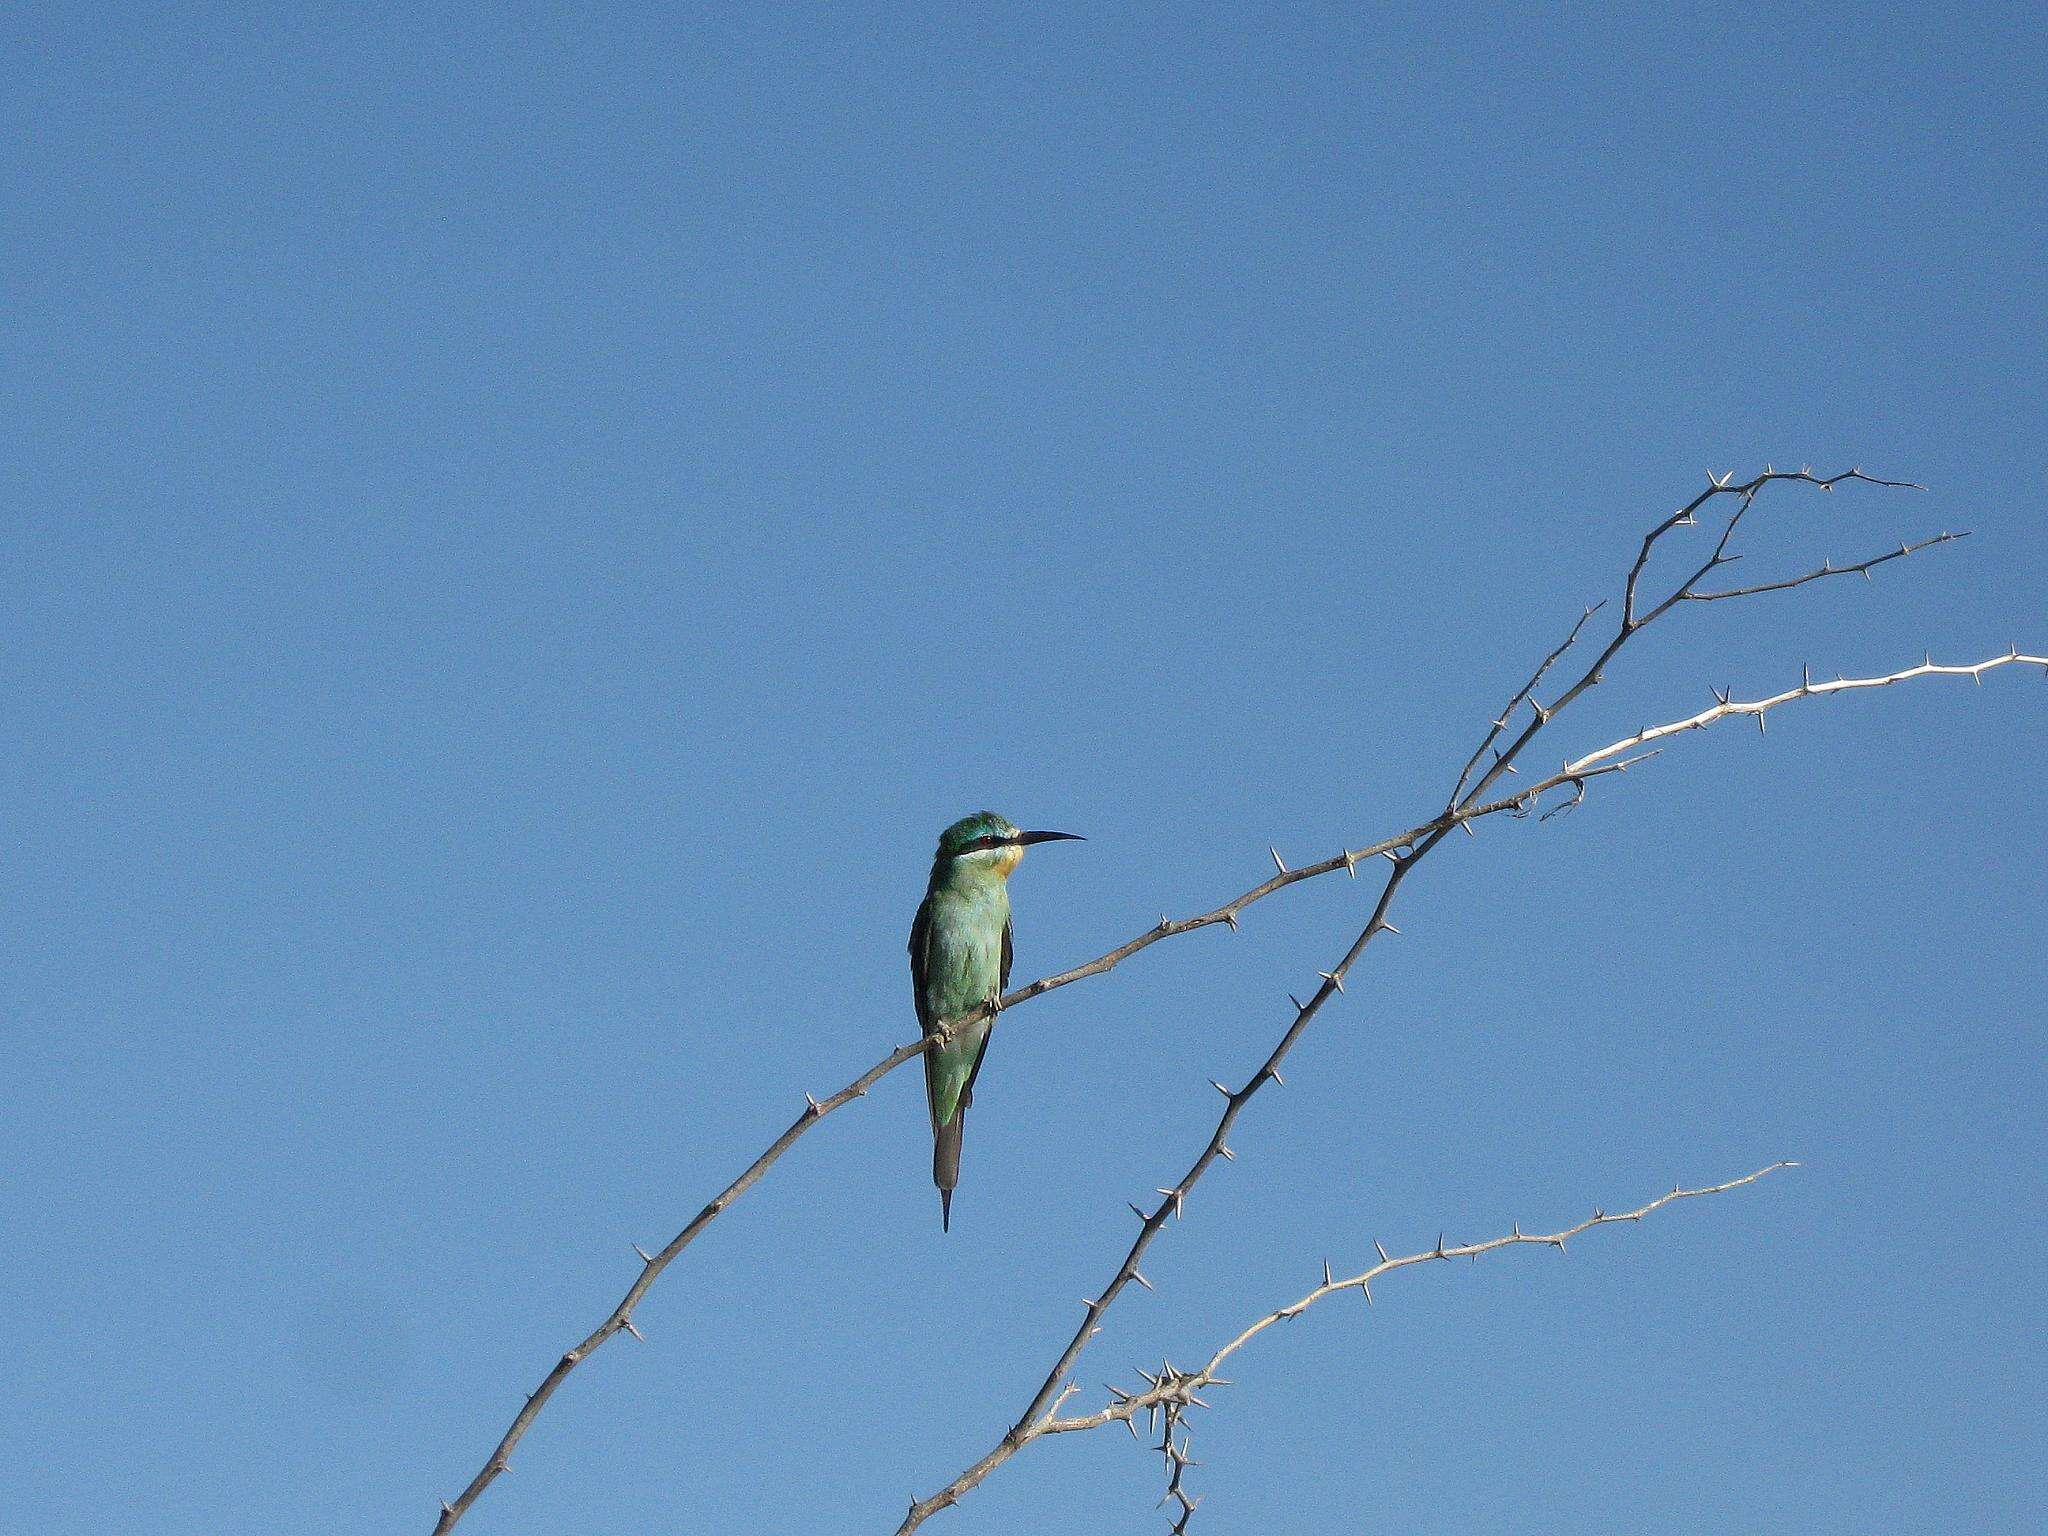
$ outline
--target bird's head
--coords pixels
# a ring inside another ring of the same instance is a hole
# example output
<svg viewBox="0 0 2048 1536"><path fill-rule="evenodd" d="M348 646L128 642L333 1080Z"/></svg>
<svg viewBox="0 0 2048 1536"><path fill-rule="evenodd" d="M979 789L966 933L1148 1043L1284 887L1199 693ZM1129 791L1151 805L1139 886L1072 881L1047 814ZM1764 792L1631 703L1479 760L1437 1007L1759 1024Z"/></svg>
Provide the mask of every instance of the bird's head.
<svg viewBox="0 0 2048 1536"><path fill-rule="evenodd" d="M936 872L973 871L1005 879L1021 861L1024 848L1032 844L1058 840L1081 840L1079 835L1052 831L1023 831L998 814L984 811L958 820L941 833L935 858Z"/></svg>

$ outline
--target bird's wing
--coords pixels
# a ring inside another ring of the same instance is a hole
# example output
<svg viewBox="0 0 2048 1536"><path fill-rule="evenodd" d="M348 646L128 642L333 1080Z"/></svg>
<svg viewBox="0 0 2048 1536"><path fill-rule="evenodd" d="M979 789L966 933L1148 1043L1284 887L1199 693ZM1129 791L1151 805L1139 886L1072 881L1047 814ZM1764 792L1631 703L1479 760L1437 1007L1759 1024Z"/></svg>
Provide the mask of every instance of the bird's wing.
<svg viewBox="0 0 2048 1536"><path fill-rule="evenodd" d="M962 1090L961 1099L963 1107L971 1101L972 1089L985 1057L995 1021L992 1017L983 1033L980 1045ZM1002 934L999 982L999 992L1007 993L1013 958L1012 922L1006 918Z"/></svg>
<svg viewBox="0 0 2048 1536"><path fill-rule="evenodd" d="M929 1016L926 999L926 985L928 970L928 945L930 926L930 898L928 894L917 910L909 937L908 948L915 1010L922 1032L929 1033L932 1021ZM923 1059L927 1087L928 1107L935 1125L937 1121L936 1090L936 1058L929 1050Z"/></svg>
<svg viewBox="0 0 2048 1536"><path fill-rule="evenodd" d="M928 894L920 904L915 915L908 942L909 965L913 984L914 1006L922 1029L930 1028L925 994L928 972L927 952L930 924L930 898Z"/></svg>

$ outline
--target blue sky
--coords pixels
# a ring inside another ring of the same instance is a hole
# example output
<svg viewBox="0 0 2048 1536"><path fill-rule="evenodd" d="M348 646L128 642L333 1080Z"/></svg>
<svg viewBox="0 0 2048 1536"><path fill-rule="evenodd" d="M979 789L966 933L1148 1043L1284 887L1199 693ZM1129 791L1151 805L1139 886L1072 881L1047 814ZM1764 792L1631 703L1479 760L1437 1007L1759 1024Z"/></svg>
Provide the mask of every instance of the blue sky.
<svg viewBox="0 0 2048 1536"><path fill-rule="evenodd" d="M1492 709L1707 470L1857 463L1930 490L1774 496L1754 516L1747 577L1963 526L1976 536L1856 581L1683 615L1645 639L1556 734L1557 753L1799 677L2045 647L2043 27L2009 7L1534 13L1340 7L554 8L17 8L1 95L1 753L0 1075L0 1502L21 1530L425 1532L553 1358L605 1315L634 1268L789 1118L912 1031L902 944L939 827L982 806L1092 839L1036 852L1015 883L1020 980L1257 881L1430 812ZM1551 1224L1794 1156L1805 1168L1574 1247L1404 1275L1260 1343L1196 1427L1198 1531L2015 1529L2048 1497L2041 1316L2046 688L2012 673L1787 709L1771 728L1700 735L1548 824L1497 822L1421 868L1377 947L1163 1242L1082 1367L1086 1385L1194 1355L1368 1251ZM1001 1432L1116 1262L1136 1199L1180 1170L1301 989L1363 922L1367 886L1328 880L1015 1013L979 1088L952 1235L940 1238L915 1069L824 1125L664 1277L639 1319L560 1393L464 1533L883 1530ZM1115 1432L1035 1446L932 1532L1155 1530L1156 1463Z"/></svg>

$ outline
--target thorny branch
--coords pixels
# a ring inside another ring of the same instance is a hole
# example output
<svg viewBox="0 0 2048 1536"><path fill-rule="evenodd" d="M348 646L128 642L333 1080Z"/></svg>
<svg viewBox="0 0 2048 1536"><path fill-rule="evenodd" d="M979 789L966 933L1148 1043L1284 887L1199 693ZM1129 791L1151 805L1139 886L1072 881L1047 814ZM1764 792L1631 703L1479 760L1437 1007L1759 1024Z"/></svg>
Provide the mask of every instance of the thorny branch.
<svg viewBox="0 0 2048 1536"><path fill-rule="evenodd" d="M1829 696L1843 692L1883 687L1925 676L1967 677L1980 683L1984 672L2015 663L2048 667L2048 656L2025 654L2015 645L2008 652L1973 664L1953 665L1936 664L1925 654L1922 663L1880 676L1813 682L1809 669L1799 686L1754 701L1734 701L1727 690L1712 690L1717 703L1686 719L1645 729L1565 764L1546 787L1562 782L1576 782L1603 765L1612 769L1615 758L1654 741L1707 726L1734 715L1754 718L1762 732L1765 715L1771 710L1798 699Z"/></svg>
<svg viewBox="0 0 2048 1536"><path fill-rule="evenodd" d="M1306 1002L1289 995L1294 1017L1255 1072L1235 1091L1211 1079L1226 1102L1207 1141L1177 1182L1159 1189L1151 1210L1132 1205L1140 1228L1101 1294L1085 1301L1079 1325L1023 1411L991 1449L932 1495L912 1500L896 1534L906 1536L939 1511L952 1505L1056 1421L1056 1407L1072 1389L1071 1372L1108 1310L1133 1280L1150 1289L1137 1267L1169 1218L1180 1215L1189 1192L1219 1158L1233 1157L1226 1141L1245 1106L1267 1083L1283 1083L1279 1068L1321 1008L1344 987L1345 978L1378 934L1399 932L1386 917L1405 876L1459 824L1469 833L1480 808L1531 809L1542 792L1568 782L1582 796L1586 779L1603 770L1619 771L1635 760L1604 749L1601 762L1571 766L1501 802L1484 799L1551 721L1604 678L1604 669L1638 632L1687 601L1710 601L1725 594L1702 592L1700 582L1739 557L1727 553L1731 538L1764 486L1778 480L1800 481L1827 490L1847 479L1899 487L1852 470L1830 477L1770 470L1738 485L1724 475L1646 533L1625 579L1619 624L1583 672L1546 706L1536 692L1556 662L1571 648L1598 608L1588 609L1494 721L1456 781L1445 810L1416 837L1383 852L1392 864L1365 925ZM1700 509L1724 495L1735 502L1710 555L1647 610L1640 607L1642 579L1657 545L1674 530L1695 524ZM1843 568L1828 561L1808 575L1771 586L1774 590L1840 575L1865 574L1876 564L1964 535L1946 534ZM1172 1471L1170 1493L1179 1495L1185 1455L1176 1458L1170 1433L1161 1444ZM1525 705L1530 718L1516 732L1512 721ZM1474 771L1490 750L1493 761L1473 780ZM1192 1508L1183 1497L1179 1527ZM1495 744L1514 731L1505 749Z"/></svg>
<svg viewBox="0 0 2048 1536"><path fill-rule="evenodd" d="M1509 796L1481 800L1541 725L1588 685L1586 678L1547 709L1533 698L1534 690L1601 605L1594 605L1505 708L1460 777L1451 802L1435 816L1392 836L1291 869L1274 853L1277 873L1210 911L1179 920L1166 919L1088 962L1031 982L999 1000L1003 1011L1072 983L1102 974L1159 941L1222 923L1235 930L1240 912L1284 888L1343 869L1355 877L1359 863L1383 855L1395 865L1381 909L1407 867L1451 828L1499 813L1525 814L1543 792L1568 784L1581 796L1586 779L1624 770L1654 753L1624 756L1628 743L1617 743ZM509 1455L569 1372L619 1331L641 1336L632 1314L656 1279L715 1218L751 1188L818 1120L866 1094L881 1078L990 1014L986 1007L947 1021L929 1036L899 1046L823 1100L807 1094L804 1107L774 1141L655 1254L634 1246L642 1266L618 1304L593 1333L559 1357L523 1404L486 1462L455 1500L442 1503L434 1531L445 1536L497 1476L510 1469ZM1713 558L1691 581L1737 557L1723 557L1728 535L1763 484L1775 479L1802 480L1826 489L1845 478L1892 486L1852 471L1826 479L1769 471L1743 486L1730 485L1725 476L1650 534L1629 577L1624 631L1602 654L1600 665L1634 632L1682 597L1705 602L1748 592L1679 593L1644 618L1631 617L1637 580L1655 542L1716 495L1736 495L1742 502ZM1507 752L1494 750L1492 767L1468 795L1465 791L1473 771L1525 702L1537 718ZM1777 590L1834 575L1868 573L1869 567L1959 535L1944 535L1852 566L1823 568L1758 590ZM1660 735L1712 722L1697 718L1660 729ZM1325 988L1296 1023L1303 1025L1332 984L1326 972ZM2014 654L1978 665L1977 670L2011 660L2034 660ZM1337 987L1358 949L1336 971ZM1898 677L1833 686L1873 686ZM1758 703L1768 709L1790 695ZM1264 1078L1256 1078L1240 1093L1246 1095ZM1757 705L1730 708L1761 713ZM1218 1139L1218 1153L1231 1155Z"/></svg>
<svg viewBox="0 0 2048 1536"><path fill-rule="evenodd" d="M1473 1243L1447 1243L1441 1234L1432 1248L1393 1257L1375 1242L1378 1262L1347 1278L1336 1278L1326 1262L1321 1282L1295 1301L1263 1315L1217 1349L1204 1364L1192 1370L1178 1370L1168 1361L1157 1372L1138 1371L1146 1386L1128 1393L1110 1386L1111 1402L1090 1415L1046 1418L1036 1428L1040 1436L1085 1431L1121 1422L1135 1435L1139 1415L1148 1419L1148 1433L1157 1432L1163 1418L1167 1432L1161 1446L1174 1475L1167 1496L1181 1498L1180 1529L1195 1500L1180 1495L1178 1475L1185 1463L1185 1439L1172 1439L1189 1408L1210 1406L1198 1395L1207 1388L1231 1385L1220 1373L1225 1362L1267 1329L1297 1317L1328 1296L1356 1290L1372 1303L1372 1283L1395 1270L1457 1258L1473 1258L1503 1248L1521 1245L1549 1246L1563 1252L1568 1241L1597 1226L1637 1221L1672 1202L1723 1193L1755 1182L1780 1169L1799 1166L1795 1160L1784 1160L1720 1183L1696 1188L1677 1187L1631 1210L1611 1213L1597 1208L1590 1217L1551 1233L1524 1233L1517 1223L1509 1234Z"/></svg>

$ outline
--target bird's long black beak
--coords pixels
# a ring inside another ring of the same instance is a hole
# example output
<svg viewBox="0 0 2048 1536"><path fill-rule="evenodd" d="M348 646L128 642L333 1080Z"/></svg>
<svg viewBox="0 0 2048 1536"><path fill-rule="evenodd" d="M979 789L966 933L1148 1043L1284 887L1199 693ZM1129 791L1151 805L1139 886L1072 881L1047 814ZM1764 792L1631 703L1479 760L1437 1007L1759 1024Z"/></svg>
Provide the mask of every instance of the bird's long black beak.
<svg viewBox="0 0 2048 1536"><path fill-rule="evenodd" d="M1017 845L1023 846L1058 840L1087 840L1080 835L1056 831L1039 831L1021 831L1012 841Z"/></svg>

